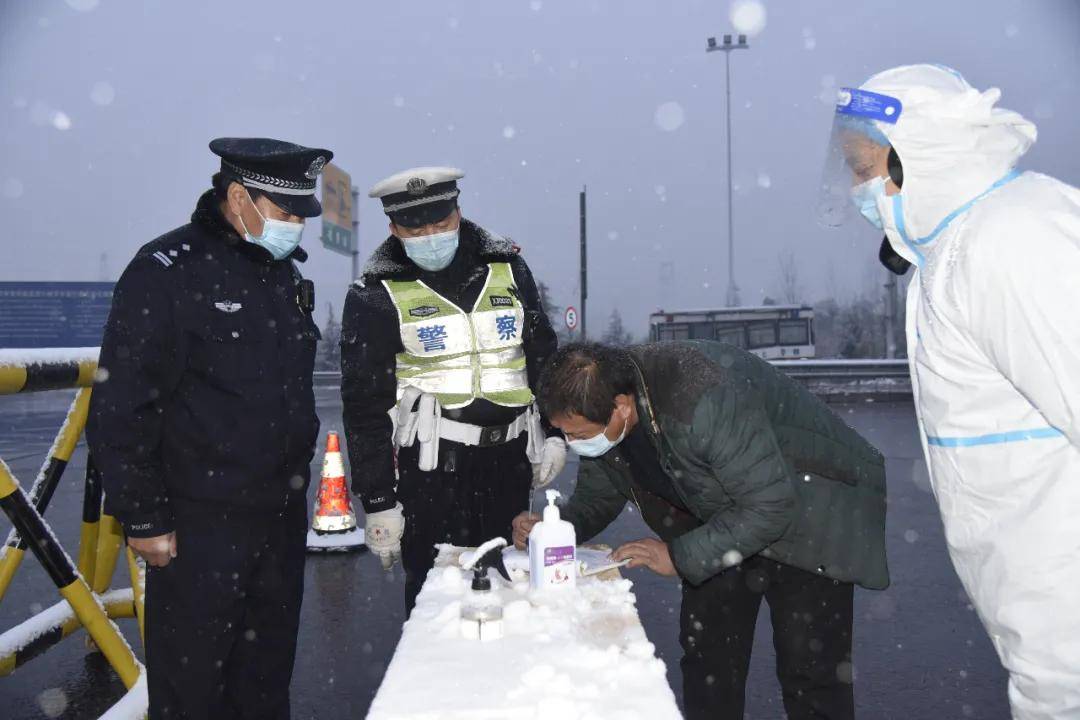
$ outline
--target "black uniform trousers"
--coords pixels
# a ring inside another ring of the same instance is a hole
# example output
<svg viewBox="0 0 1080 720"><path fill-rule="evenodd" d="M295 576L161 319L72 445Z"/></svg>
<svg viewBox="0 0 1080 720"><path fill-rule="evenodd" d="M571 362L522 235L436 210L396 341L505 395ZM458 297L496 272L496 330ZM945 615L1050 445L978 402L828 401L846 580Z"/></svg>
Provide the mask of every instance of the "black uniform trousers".
<svg viewBox="0 0 1080 720"><path fill-rule="evenodd" d="M433 472L422 472L418 466L419 445L399 449L399 480L397 495L404 508L405 528L402 543L402 560L406 581L406 612L411 612L427 574L434 565L436 543L473 547L495 537L512 538L512 521L520 512L527 511L532 481L532 468L526 456L527 433L505 444L486 447L470 447L444 440L440 442L439 465Z"/></svg>
<svg viewBox="0 0 1080 720"><path fill-rule="evenodd" d="M307 516L306 503L301 496L281 512L243 510L174 500L172 504L178 556L163 568L147 568L145 618L150 720L224 720L237 719L286 720L290 715L289 688L294 662L304 581Z"/></svg>
<svg viewBox="0 0 1080 720"><path fill-rule="evenodd" d="M792 720L827 719L848 720L854 717L851 656L853 613L853 586L755 555L695 588L684 582L680 640L685 653L681 663L683 676L685 713L689 720L740 720L744 714L744 695L757 615L763 596L769 605L777 664L776 669L788 718Z"/></svg>

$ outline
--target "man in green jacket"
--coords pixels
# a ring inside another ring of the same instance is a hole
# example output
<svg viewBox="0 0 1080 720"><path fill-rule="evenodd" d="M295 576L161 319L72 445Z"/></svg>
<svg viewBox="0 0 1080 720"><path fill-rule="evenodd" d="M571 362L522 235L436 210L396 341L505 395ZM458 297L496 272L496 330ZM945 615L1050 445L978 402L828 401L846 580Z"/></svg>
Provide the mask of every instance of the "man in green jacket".
<svg viewBox="0 0 1080 720"><path fill-rule="evenodd" d="M771 612L779 678L788 718L854 718L851 654L854 585L883 590L889 584L885 552L885 477L883 456L801 386L752 354L722 343L685 341L623 349L594 344L567 345L552 358L541 378L538 398L546 414L582 458L575 491L561 515L575 526L579 543L590 539L614 521L630 500L660 539L644 539L618 547L613 556L683 580L681 631L685 707L687 718L743 718L745 684L757 614L763 596ZM514 522L514 542L522 547L538 515L521 514Z"/></svg>

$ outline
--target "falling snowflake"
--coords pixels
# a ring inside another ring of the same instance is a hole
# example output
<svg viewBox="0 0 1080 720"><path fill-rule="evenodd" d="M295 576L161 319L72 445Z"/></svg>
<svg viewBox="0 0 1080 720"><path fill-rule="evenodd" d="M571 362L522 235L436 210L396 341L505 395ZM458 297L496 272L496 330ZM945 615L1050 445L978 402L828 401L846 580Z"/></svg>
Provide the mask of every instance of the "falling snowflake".
<svg viewBox="0 0 1080 720"><path fill-rule="evenodd" d="M685 114L684 110L680 104L674 101L669 101L658 106L655 112L654 120L656 125L662 130L668 132L674 131L681 127L685 121Z"/></svg>
<svg viewBox="0 0 1080 720"><path fill-rule="evenodd" d="M763 189L767 189L771 188L772 183L771 178L769 174L763 171L759 171L757 178L757 183L759 187Z"/></svg>
<svg viewBox="0 0 1080 720"><path fill-rule="evenodd" d="M513 139L516 134L516 130L512 125L508 125L503 128L502 132L502 136L506 139Z"/></svg>
<svg viewBox="0 0 1080 720"><path fill-rule="evenodd" d="M757 35L766 27L767 15L765 7L761 0L737 0L731 5L730 19L737 32L751 36Z"/></svg>
<svg viewBox="0 0 1080 720"><path fill-rule="evenodd" d="M393 105L399 108L404 107L405 103L404 96L398 95L393 98Z"/></svg>
<svg viewBox="0 0 1080 720"><path fill-rule="evenodd" d="M58 130L65 131L71 128L72 124L70 117L62 111L54 111L51 122L53 126Z"/></svg>
<svg viewBox="0 0 1080 720"><path fill-rule="evenodd" d="M102 81L98 81L91 87L90 97L93 103L99 106L108 106L115 100L115 90L108 82Z"/></svg>
<svg viewBox="0 0 1080 720"><path fill-rule="evenodd" d="M55 718L61 716L67 708L68 704L68 700L64 691L60 688L51 688L44 691L37 696L37 702L43 713L49 718Z"/></svg>

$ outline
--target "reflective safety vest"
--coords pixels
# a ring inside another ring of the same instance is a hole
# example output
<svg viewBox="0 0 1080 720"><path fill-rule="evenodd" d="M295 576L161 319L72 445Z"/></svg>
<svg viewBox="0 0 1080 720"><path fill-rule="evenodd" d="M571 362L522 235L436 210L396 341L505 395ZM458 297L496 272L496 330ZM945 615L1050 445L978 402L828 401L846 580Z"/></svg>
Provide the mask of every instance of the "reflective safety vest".
<svg viewBox="0 0 1080 720"><path fill-rule="evenodd" d="M405 388L411 386L436 396L443 407L448 409L463 408L479 397L502 406L525 407L535 400L528 384L523 339L525 312L519 299L510 263L490 263L484 287L471 311L467 312L442 296L420 280L399 281L383 280L398 315L403 351L396 356L397 394L399 400Z"/></svg>

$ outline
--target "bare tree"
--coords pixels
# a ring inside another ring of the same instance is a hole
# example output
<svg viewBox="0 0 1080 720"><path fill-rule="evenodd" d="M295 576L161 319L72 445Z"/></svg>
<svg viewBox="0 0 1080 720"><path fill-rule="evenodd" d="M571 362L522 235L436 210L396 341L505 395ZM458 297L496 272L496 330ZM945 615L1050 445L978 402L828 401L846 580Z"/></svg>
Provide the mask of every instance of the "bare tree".
<svg viewBox="0 0 1080 720"><path fill-rule="evenodd" d="M612 313L609 319L609 325L601 341L607 345L626 346L633 344L633 337L631 333L626 330L619 312L616 308Z"/></svg>
<svg viewBox="0 0 1080 720"><path fill-rule="evenodd" d="M802 294L798 276L798 267L794 253L790 251L778 253L779 279L779 292L781 300L787 304L797 304L801 302Z"/></svg>
<svg viewBox="0 0 1080 720"><path fill-rule="evenodd" d="M318 347L316 365L319 370L337 370L340 366L340 348L341 326L335 317L333 304L328 302L328 316L327 323L322 333L322 337Z"/></svg>
<svg viewBox="0 0 1080 720"><path fill-rule="evenodd" d="M564 308L556 304L551 294L549 286L545 283L541 281L537 285L538 292L541 306L547 316L552 327L558 339L560 345L567 343L571 341L570 333L565 326L564 317Z"/></svg>

